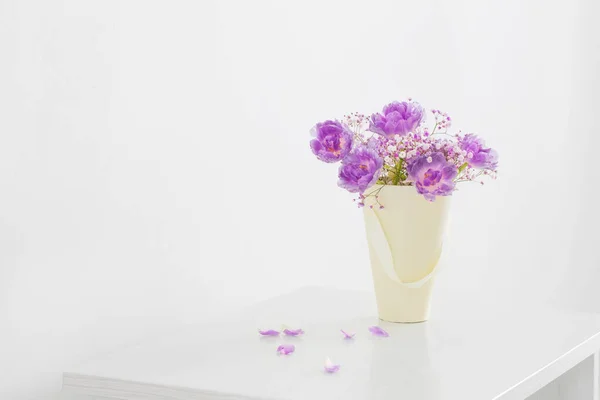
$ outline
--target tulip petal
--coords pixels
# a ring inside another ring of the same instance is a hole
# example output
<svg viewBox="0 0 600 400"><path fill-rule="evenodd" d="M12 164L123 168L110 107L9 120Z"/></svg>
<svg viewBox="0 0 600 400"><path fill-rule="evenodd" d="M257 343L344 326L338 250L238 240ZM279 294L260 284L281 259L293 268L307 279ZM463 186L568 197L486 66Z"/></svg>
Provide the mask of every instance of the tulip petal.
<svg viewBox="0 0 600 400"><path fill-rule="evenodd" d="M277 352L281 355L287 355L294 352L295 350L295 346L292 344L283 344L279 346L278 345Z"/></svg>
<svg viewBox="0 0 600 400"><path fill-rule="evenodd" d="M279 336L280 332L275 330L270 329L268 330L261 330L259 329L258 331L260 335L265 336Z"/></svg>
<svg viewBox="0 0 600 400"><path fill-rule="evenodd" d="M301 329L289 329L287 328L283 330L283 333L288 336L298 336L304 334L304 331Z"/></svg>
<svg viewBox="0 0 600 400"><path fill-rule="evenodd" d="M340 365L333 364L333 363L328 357L325 362L324 370L328 373L334 373L336 372L340 369Z"/></svg>
<svg viewBox="0 0 600 400"><path fill-rule="evenodd" d="M381 328L377 326L372 326L368 328L371 333L375 336L384 337L388 337L389 335L386 331Z"/></svg>
<svg viewBox="0 0 600 400"><path fill-rule="evenodd" d="M344 339L352 339L355 335L356 333L351 332L347 332L342 329L341 328L340 332L344 335Z"/></svg>

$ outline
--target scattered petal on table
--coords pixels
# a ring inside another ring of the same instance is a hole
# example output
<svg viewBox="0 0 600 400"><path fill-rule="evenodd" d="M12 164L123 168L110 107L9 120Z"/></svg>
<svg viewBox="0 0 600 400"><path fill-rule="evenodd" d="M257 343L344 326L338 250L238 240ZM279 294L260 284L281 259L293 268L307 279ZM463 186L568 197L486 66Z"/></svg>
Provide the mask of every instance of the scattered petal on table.
<svg viewBox="0 0 600 400"><path fill-rule="evenodd" d="M325 371L329 373L333 373L337 372L340 368L340 365L333 364L333 363L328 357L325 362L325 366L324 367Z"/></svg>
<svg viewBox="0 0 600 400"><path fill-rule="evenodd" d="M277 349L278 354L287 355L295 351L295 346L292 344L281 344Z"/></svg>
<svg viewBox="0 0 600 400"><path fill-rule="evenodd" d="M353 333L347 332L342 329L341 328L340 332L344 335L344 339L352 339L355 335L357 333Z"/></svg>
<svg viewBox="0 0 600 400"><path fill-rule="evenodd" d="M275 330L270 329L268 330L261 330L259 329L258 331L260 335L265 336L279 336L280 332Z"/></svg>
<svg viewBox="0 0 600 400"><path fill-rule="evenodd" d="M389 335L386 331L381 328L377 326L372 326L368 328L371 333L375 336L384 337L388 337Z"/></svg>
<svg viewBox="0 0 600 400"><path fill-rule="evenodd" d="M304 331L301 329L289 329L287 328L283 330L283 333L288 336L298 336L304 334Z"/></svg>

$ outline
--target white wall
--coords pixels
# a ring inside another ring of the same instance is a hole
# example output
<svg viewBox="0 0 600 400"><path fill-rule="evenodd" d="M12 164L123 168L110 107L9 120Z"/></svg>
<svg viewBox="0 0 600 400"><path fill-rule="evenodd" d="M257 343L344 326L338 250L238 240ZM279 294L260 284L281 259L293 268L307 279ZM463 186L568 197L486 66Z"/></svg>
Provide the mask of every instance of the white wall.
<svg viewBox="0 0 600 400"><path fill-rule="evenodd" d="M457 127L481 133L501 154L501 178L483 187L464 185L456 195L446 252L446 266L438 281L440 293L481 288L492 295L525 295L530 299L577 305L600 303L597 293L598 272L595 158L598 100L598 32L592 16L598 15L595 1L420 1L301 1L24 1L0 2L0 321L4 350L0 370L12 378L0 383L0 393L32 395L57 386L61 367L108 348L197 319L219 310L314 283L369 289L371 282L361 217L348 194L336 187L336 167L319 163L308 150L308 130L314 122L353 111L374 112L387 102L412 96L426 105L451 112Z"/></svg>
<svg viewBox="0 0 600 400"><path fill-rule="evenodd" d="M573 65L571 87L572 102L569 123L569 135L579 138L577 144L565 150L577 154L575 161L577 166L570 175L576 179L569 187L579 195L577 201L570 205L576 212L577 218L570 249L570 263L562 269L562 285L553 295L556 302L565 302L572 306L583 310L600 312L600 255L598 248L600 241L598 230L600 223L600 193L597 183L598 150L600 146L600 124L597 117L600 104L600 25L597 18L600 13L600 2L595 1L577 8L577 22L573 47Z"/></svg>

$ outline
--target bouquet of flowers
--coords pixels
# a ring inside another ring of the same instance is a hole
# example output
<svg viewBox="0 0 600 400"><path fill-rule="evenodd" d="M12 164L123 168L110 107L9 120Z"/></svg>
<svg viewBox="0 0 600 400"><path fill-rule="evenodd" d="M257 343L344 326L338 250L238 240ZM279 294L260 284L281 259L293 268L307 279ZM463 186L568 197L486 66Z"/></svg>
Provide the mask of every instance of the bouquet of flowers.
<svg viewBox="0 0 600 400"><path fill-rule="evenodd" d="M311 149L319 160L329 163L340 162L338 185L350 192L359 194L358 205L363 207L365 197L376 196L387 185L412 186L429 201L434 201L437 196L449 196L456 188L456 184L462 182L483 182L484 175L496 179L498 160L497 152L485 146L484 141L475 134L449 133L452 120L448 114L436 109L430 111L433 122L431 127L426 124L426 112L420 104L409 99L405 102L393 102L383 107L382 113L375 113L368 117L357 112L346 116L341 120L329 120L315 124L311 131L313 138L310 143ZM376 184L376 189L368 190Z"/></svg>

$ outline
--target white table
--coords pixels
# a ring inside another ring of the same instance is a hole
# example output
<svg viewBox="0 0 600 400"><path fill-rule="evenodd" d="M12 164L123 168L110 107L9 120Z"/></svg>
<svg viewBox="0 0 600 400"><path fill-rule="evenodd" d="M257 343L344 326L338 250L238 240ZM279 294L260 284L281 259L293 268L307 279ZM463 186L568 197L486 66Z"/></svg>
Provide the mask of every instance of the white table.
<svg viewBox="0 0 600 400"><path fill-rule="evenodd" d="M64 373L64 396L87 395L105 399L201 400L210 399L280 399L291 400L346 399L466 400L509 399L541 399L598 400L598 382L600 338L600 316L539 308L531 309L499 299L487 302L468 295L435 300L431 321L419 324L379 324L392 335L388 338L372 337L366 328L377 323L373 294L309 288L267 301L238 315L224 316L223 321L188 328L177 335L116 352ZM257 336L257 328L279 328L281 324L303 328L307 334L298 338L265 338ZM285 357L276 355L276 346L283 342L296 344L296 352ZM326 356L342 366L336 374L324 374L323 366ZM343 340L339 328L357 332L354 340Z"/></svg>

